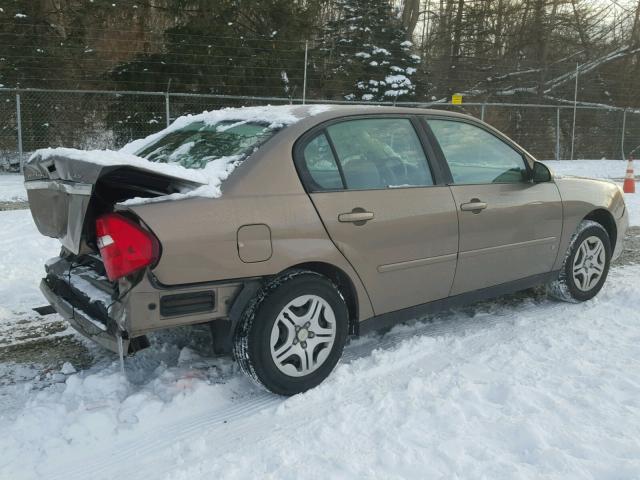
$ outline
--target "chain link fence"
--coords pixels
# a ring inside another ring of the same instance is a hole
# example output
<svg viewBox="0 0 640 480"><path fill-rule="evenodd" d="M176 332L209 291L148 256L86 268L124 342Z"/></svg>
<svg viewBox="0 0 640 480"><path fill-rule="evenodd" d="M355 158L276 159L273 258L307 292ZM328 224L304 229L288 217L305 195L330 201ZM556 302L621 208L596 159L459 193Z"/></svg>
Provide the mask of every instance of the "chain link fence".
<svg viewBox="0 0 640 480"><path fill-rule="evenodd" d="M0 169L18 169L21 161L36 149L61 146L85 149L117 149L131 141L161 130L177 117L185 114L230 107L258 105L300 104L302 99L168 93L53 90L26 90L0 89ZM480 118L507 134L539 159L623 159L627 153L640 144L640 111L610 107L577 105L574 124L574 105L532 105L526 104L470 103L459 105L396 102L397 106L426 107L462 112ZM324 103L324 100L310 99L306 103ZM355 104L353 102L333 102L329 103Z"/></svg>

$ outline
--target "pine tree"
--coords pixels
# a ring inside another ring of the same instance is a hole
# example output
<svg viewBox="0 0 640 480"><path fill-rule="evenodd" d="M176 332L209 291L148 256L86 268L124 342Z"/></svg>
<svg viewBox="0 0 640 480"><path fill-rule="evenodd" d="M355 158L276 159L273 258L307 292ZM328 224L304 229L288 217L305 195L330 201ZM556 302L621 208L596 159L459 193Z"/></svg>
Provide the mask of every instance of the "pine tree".
<svg viewBox="0 0 640 480"><path fill-rule="evenodd" d="M332 96L341 96L348 100L361 101L389 101L404 100L415 96L416 85L410 78L416 73L420 57L412 53L413 43L407 40L407 33L398 14L387 0L336 0L337 14L325 27L319 55L325 58L326 83L325 94Z"/></svg>

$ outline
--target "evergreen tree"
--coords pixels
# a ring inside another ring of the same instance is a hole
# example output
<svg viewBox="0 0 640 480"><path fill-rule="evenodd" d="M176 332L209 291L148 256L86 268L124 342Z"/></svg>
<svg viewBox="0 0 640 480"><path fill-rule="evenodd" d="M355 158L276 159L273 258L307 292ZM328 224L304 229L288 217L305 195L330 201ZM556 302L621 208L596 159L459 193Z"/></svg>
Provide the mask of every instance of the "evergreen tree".
<svg viewBox="0 0 640 480"><path fill-rule="evenodd" d="M416 72L421 57L412 53L412 42L406 40L407 33L398 14L387 0L336 0L337 14L325 27L319 55L325 58L324 70L326 76L325 95L343 97L348 100L381 101L405 100L415 96L416 87L411 78Z"/></svg>

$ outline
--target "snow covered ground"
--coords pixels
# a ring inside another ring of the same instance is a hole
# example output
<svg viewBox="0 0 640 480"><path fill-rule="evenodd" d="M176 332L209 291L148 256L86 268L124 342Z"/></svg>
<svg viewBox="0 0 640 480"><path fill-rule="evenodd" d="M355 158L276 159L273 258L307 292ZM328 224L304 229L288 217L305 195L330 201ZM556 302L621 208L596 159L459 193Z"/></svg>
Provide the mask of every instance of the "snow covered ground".
<svg viewBox="0 0 640 480"><path fill-rule="evenodd" d="M128 362L126 379L119 374L116 358L76 336L57 316L39 317L29 309L44 303L37 289L45 259L58 253L58 242L39 236L27 210L0 211L0 390L0 479L135 479L286 478L573 479L640 479L640 263L614 267L602 293L589 303L572 305L551 301L541 291L520 293L400 326L385 335L373 335L351 342L339 367L325 383L310 392L286 400L264 392L243 377L230 359L211 357L207 329L186 328L153 336L152 347ZM633 224L640 225L639 194L627 197ZM68 363L62 366L43 356L48 349L57 349ZM21 361L29 347L48 341L29 362ZM605 176L605 169L594 162L586 176ZM23 334L37 324L41 327L41 338Z"/></svg>
<svg viewBox="0 0 640 480"><path fill-rule="evenodd" d="M616 269L601 296L583 305L568 305L537 297L521 296L431 318L428 322L397 328L381 339L369 337L348 347L346 360L321 387L287 400L260 391L238 374L228 360L204 361L183 348L174 364L159 366L141 386L127 381L118 374L115 363L100 370L69 375L65 383L30 393L25 385L13 387L21 403L3 411L0 418L0 478L94 479L131 478L203 479L218 478L455 478L476 479L553 478L598 478L637 479L640 472L640 289L640 266Z"/></svg>
<svg viewBox="0 0 640 480"><path fill-rule="evenodd" d="M559 160L544 161L544 163L551 167L555 173L563 175L571 175L597 178L618 179L623 179L625 175L627 166L627 161L615 160ZM638 169L635 174L640 175L640 162L635 162Z"/></svg>
<svg viewBox="0 0 640 480"><path fill-rule="evenodd" d="M9 202L26 201L27 199L26 191L23 184L24 179L22 175L18 174L4 174L0 173L0 202Z"/></svg>

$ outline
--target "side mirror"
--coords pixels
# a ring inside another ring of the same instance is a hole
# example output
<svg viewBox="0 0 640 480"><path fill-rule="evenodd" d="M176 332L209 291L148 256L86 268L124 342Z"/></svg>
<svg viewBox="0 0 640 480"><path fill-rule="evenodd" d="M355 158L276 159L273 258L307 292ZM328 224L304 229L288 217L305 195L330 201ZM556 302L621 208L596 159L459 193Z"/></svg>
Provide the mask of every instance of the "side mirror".
<svg viewBox="0 0 640 480"><path fill-rule="evenodd" d="M536 161L533 168L531 176L531 181L534 183L540 183L549 182L552 180L552 176L551 172L547 166L540 162Z"/></svg>

